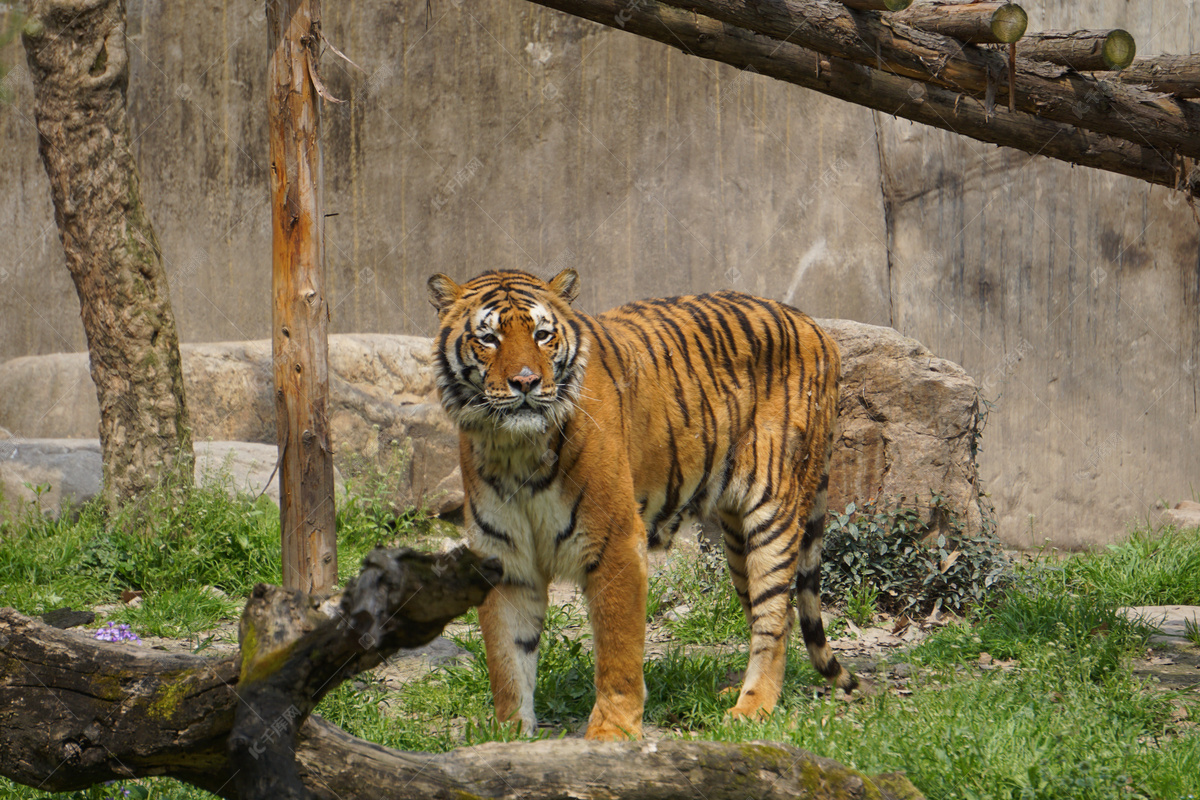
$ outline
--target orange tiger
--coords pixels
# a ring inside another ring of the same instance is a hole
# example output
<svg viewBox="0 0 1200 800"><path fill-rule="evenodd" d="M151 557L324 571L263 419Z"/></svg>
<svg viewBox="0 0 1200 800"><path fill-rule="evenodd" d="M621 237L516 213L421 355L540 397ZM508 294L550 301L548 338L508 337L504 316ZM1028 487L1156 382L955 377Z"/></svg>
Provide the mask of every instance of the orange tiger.
<svg viewBox="0 0 1200 800"><path fill-rule="evenodd" d="M534 695L538 649L552 579L572 579L584 589L594 638L596 699L585 735L592 739L641 738L645 692L643 673L648 548L667 547L685 519L711 515L720 519L731 578L751 628L751 658L732 716L758 717L770 712L780 696L792 619L791 598L797 595L800 626L811 661L821 674L848 693L859 682L836 661L826 641L820 613L820 558L840 368L839 348L808 316L782 303L734 292L641 301L592 317L572 310L580 277L568 268L547 283L522 271L489 272L460 286L444 274L432 275L427 285L441 325L434 352L441 402L458 427L468 533L473 551L501 559L505 576L478 611L497 718L519 721L526 732L535 730Z"/></svg>

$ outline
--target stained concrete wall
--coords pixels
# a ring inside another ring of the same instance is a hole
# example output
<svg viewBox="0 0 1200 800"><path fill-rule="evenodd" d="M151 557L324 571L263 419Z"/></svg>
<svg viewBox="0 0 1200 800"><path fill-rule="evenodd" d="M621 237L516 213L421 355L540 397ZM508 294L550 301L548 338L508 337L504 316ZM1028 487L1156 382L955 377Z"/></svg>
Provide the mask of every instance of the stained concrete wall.
<svg viewBox="0 0 1200 800"><path fill-rule="evenodd" d="M965 366L997 400L980 463L1007 540L1024 545L1048 535L1063 546L1111 540L1160 500L1187 499L1198 482L1196 376L1200 245L1190 211L1162 189L973 142L872 112L516 0L369 2L326 5L326 36L364 68L362 73L329 55L322 65L328 86L346 104L326 107L325 161L328 263L333 332L430 333L434 322L422 285L433 270L464 278L485 268L514 266L547 273L572 265L585 276L581 307L595 312L637 297L732 287L784 299L818 315L891 325ZM161 240L182 338L191 342L269 337L269 224L265 122L265 31L260 9L237 3L130 2L131 112L146 198ZM13 100L0 109L0 216L11 235L0 239L0 358L84 348L77 302L63 263L32 121L31 89L19 44L2 52ZM1118 23L1135 33L1142 52L1200 52L1200 5L1193 0L1065 2L1026 2L1035 29Z"/></svg>

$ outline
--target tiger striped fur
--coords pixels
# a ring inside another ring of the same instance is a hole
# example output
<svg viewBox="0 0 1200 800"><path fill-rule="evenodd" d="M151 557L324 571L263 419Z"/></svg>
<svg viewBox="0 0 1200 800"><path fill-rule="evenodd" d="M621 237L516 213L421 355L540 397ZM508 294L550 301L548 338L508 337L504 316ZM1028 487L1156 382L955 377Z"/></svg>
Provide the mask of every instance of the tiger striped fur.
<svg viewBox="0 0 1200 800"><path fill-rule="evenodd" d="M782 303L733 292L636 302L593 317L571 310L580 279L567 269L547 283L520 271L490 272L461 285L441 274L429 279L430 296L441 321L434 352L442 404L460 429L460 454L471 548L502 560L504 576L479 611L497 717L533 730L537 654L552 578L571 579L584 588L594 637L596 699L586 735L597 740L640 737L645 696L643 673L648 548L667 547L687 517L716 516L721 524L730 573L751 629L750 659L740 695L730 714L757 717L772 711L781 692L788 636L793 623L790 598L797 595L801 631L811 660L821 675L848 692L858 681L837 662L826 642L820 612L820 557L840 367L839 348L809 317Z"/></svg>

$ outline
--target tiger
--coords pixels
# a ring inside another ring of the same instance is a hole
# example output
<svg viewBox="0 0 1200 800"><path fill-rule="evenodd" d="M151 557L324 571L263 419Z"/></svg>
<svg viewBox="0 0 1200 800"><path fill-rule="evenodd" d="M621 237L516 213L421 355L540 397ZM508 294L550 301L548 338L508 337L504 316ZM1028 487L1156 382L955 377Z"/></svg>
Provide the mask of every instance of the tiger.
<svg viewBox="0 0 1200 800"><path fill-rule="evenodd" d="M478 611L496 717L532 734L538 726L533 704L539 651L551 580L571 580L583 589L594 642L596 696L584 737L597 740L641 739L646 690L643 673L649 549L668 547L683 523L699 517L719 520L730 577L751 630L748 666L731 716L759 719L771 713L781 694L794 596L809 658L819 673L847 694L858 687L858 679L839 664L826 641L820 607L820 561L840 371L839 347L810 317L783 303L732 291L639 301L591 317L572 308L581 284L577 271L567 268L547 282L519 270L490 271L460 285L442 273L428 278L429 298L440 320L432 354L441 404L458 429L467 539L474 553L499 558L504 574Z"/></svg>

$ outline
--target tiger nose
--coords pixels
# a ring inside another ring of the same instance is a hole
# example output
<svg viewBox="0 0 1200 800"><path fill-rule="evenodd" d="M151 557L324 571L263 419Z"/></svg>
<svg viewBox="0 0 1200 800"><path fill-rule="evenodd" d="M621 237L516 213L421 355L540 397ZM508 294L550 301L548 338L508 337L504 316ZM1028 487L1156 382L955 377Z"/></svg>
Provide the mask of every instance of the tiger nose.
<svg viewBox="0 0 1200 800"><path fill-rule="evenodd" d="M540 383L541 378L528 367L526 366L515 376L509 378L510 385L515 388L524 393L529 393Z"/></svg>

